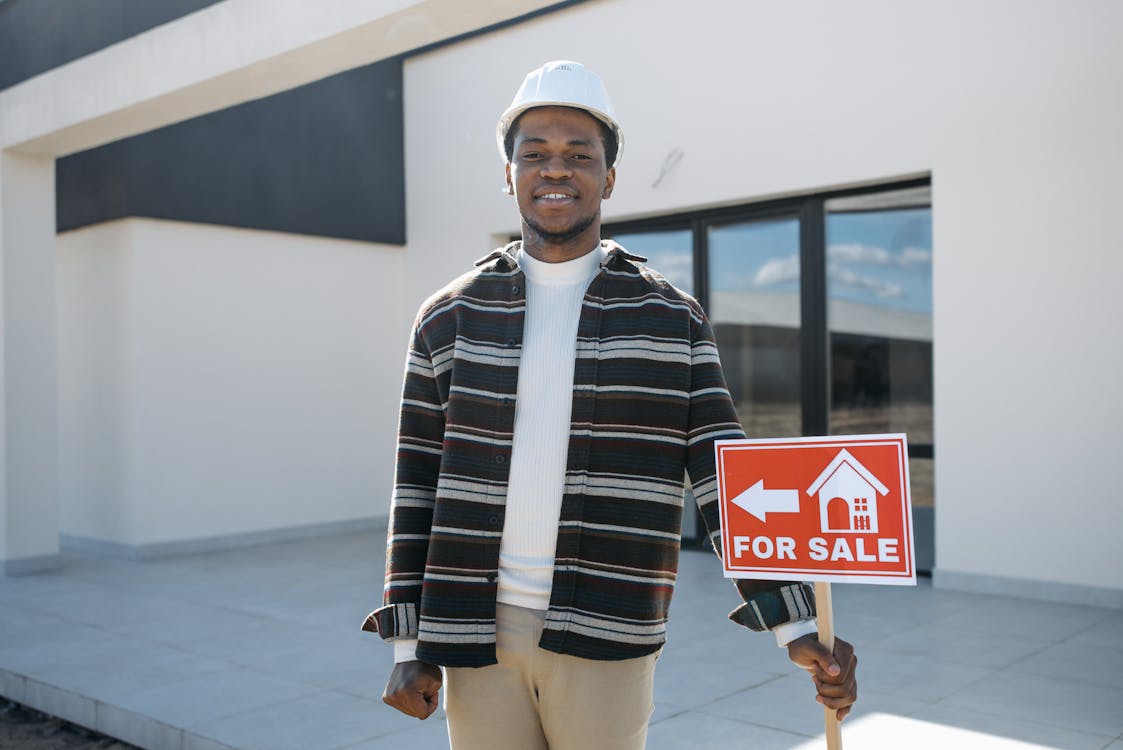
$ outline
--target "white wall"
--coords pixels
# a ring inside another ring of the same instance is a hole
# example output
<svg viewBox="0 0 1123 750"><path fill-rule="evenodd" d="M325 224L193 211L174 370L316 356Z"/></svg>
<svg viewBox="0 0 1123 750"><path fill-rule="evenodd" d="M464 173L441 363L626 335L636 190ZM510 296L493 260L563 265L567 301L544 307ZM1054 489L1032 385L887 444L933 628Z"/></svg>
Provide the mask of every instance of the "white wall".
<svg viewBox="0 0 1123 750"><path fill-rule="evenodd" d="M133 538L133 516L125 493L126 407L135 376L127 347L131 332L131 259L133 255L133 221L116 221L61 235L57 239L60 462L60 533L120 542Z"/></svg>
<svg viewBox="0 0 1123 750"><path fill-rule="evenodd" d="M52 500L57 492L58 469L56 321L55 316L56 272L53 244L54 161L5 151L0 154L0 574L29 573L55 568L60 562L58 551L58 507Z"/></svg>
<svg viewBox="0 0 1123 750"><path fill-rule="evenodd" d="M386 514L402 362L410 317L395 279L402 277L403 251L397 247L134 218L62 234L58 242L60 361L62 534L134 548L243 533L360 519Z"/></svg>
<svg viewBox="0 0 1123 750"><path fill-rule="evenodd" d="M1123 70L1123 5L1108 0L1077 2L763 2L602 0L406 61L405 65L410 305L485 252L494 236L518 228L513 201L500 194L502 173L492 136L495 121L526 71L551 58L579 59L606 78L628 140L607 218L629 218L928 173L933 178L937 536L937 571L955 575L959 585L1010 578L1123 590L1123 506L1112 493L1123 405L1118 389L1123 349L1115 324L1123 318L1123 296L1115 292L1123 265L1116 218L1123 203L1123 105L1119 93ZM667 154L676 147L686 155L655 189L652 184Z"/></svg>

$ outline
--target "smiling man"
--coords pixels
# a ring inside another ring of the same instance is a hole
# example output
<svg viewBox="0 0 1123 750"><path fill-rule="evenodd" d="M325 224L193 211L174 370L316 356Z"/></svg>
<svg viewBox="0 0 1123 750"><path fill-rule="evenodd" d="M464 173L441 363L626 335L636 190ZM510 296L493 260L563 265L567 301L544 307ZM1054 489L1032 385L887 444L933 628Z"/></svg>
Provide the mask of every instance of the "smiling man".
<svg viewBox="0 0 1123 750"><path fill-rule="evenodd" d="M498 123L497 139L506 165L506 184L522 216L522 240L495 251L421 305L411 337L402 402L383 603L363 625L394 644L396 662L382 700L406 714L426 719L437 707L442 686L452 750L639 750L644 747L652 703L655 661L663 645L679 550L685 473L713 539L719 534L713 441L744 436L722 374L711 328L697 302L613 242L601 240L601 202L611 196L624 138L602 82L578 63L558 60L531 72ZM744 601L729 617L755 631L772 630L793 661L810 672L822 702L844 716L856 698L853 649L839 638L833 656L816 641L811 588L798 582L736 581Z"/></svg>

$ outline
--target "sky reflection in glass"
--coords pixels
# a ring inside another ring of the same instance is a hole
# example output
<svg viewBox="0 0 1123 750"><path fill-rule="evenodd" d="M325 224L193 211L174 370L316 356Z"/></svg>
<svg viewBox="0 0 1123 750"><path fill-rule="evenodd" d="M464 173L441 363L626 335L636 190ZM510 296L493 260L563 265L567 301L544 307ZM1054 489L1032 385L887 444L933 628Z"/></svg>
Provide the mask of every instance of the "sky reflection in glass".
<svg viewBox="0 0 1123 750"><path fill-rule="evenodd" d="M615 234L611 237L630 253L648 258L646 265L663 275L672 285L689 294L694 294L693 271L693 246L691 229L683 229Z"/></svg>
<svg viewBox="0 0 1123 750"><path fill-rule="evenodd" d="M798 293L800 276L798 223L790 219L764 220L714 227L709 230L709 272L711 289L716 292L747 292Z"/></svg>
<svg viewBox="0 0 1123 750"><path fill-rule="evenodd" d="M932 310L932 245L931 210L927 208L903 209L848 213L829 213L826 220L828 296L833 300L842 300L891 309L930 314Z"/></svg>

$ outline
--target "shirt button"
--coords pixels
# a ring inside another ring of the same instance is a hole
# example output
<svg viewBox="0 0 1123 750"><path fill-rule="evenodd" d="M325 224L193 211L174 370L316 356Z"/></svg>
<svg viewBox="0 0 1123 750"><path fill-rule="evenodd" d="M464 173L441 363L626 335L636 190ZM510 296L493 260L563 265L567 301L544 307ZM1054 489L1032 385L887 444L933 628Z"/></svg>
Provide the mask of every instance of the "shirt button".
<svg viewBox="0 0 1123 750"><path fill-rule="evenodd" d="M517 343L515 339L510 337L507 341L507 345L510 347L514 347Z"/></svg>
<svg viewBox="0 0 1123 750"><path fill-rule="evenodd" d="M501 403L504 405L508 405L511 403L511 399L508 397L503 397Z"/></svg>
<svg viewBox="0 0 1123 750"><path fill-rule="evenodd" d="M495 573L488 573L486 577L488 581L488 582L493 583L497 580L497 574Z"/></svg>
<svg viewBox="0 0 1123 750"><path fill-rule="evenodd" d="M488 520L489 524L495 526L493 525L498 525L498 517L496 516L490 516Z"/></svg>
<svg viewBox="0 0 1123 750"><path fill-rule="evenodd" d="M514 295L518 295L520 291L520 287L517 285L513 285L511 288L511 293Z"/></svg>
<svg viewBox="0 0 1123 750"><path fill-rule="evenodd" d="M504 464L505 462L505 456L501 454L495 456L495 462L498 464Z"/></svg>

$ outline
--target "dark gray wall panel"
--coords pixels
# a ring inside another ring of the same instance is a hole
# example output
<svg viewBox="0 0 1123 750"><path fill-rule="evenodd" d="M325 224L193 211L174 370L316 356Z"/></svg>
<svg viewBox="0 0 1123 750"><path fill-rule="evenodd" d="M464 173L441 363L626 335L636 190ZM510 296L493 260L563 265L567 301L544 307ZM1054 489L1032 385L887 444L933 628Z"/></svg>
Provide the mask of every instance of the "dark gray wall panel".
<svg viewBox="0 0 1123 750"><path fill-rule="evenodd" d="M330 77L321 81L60 159L56 167L57 227L59 232L130 215L401 244L405 242L401 59L392 59Z"/></svg>
<svg viewBox="0 0 1123 750"><path fill-rule="evenodd" d="M152 28L213 4L220 0L1 0L0 5L0 89L4 88Z"/></svg>
<svg viewBox="0 0 1123 750"><path fill-rule="evenodd" d="M56 161L56 229L75 228L129 215L127 153L123 141Z"/></svg>

